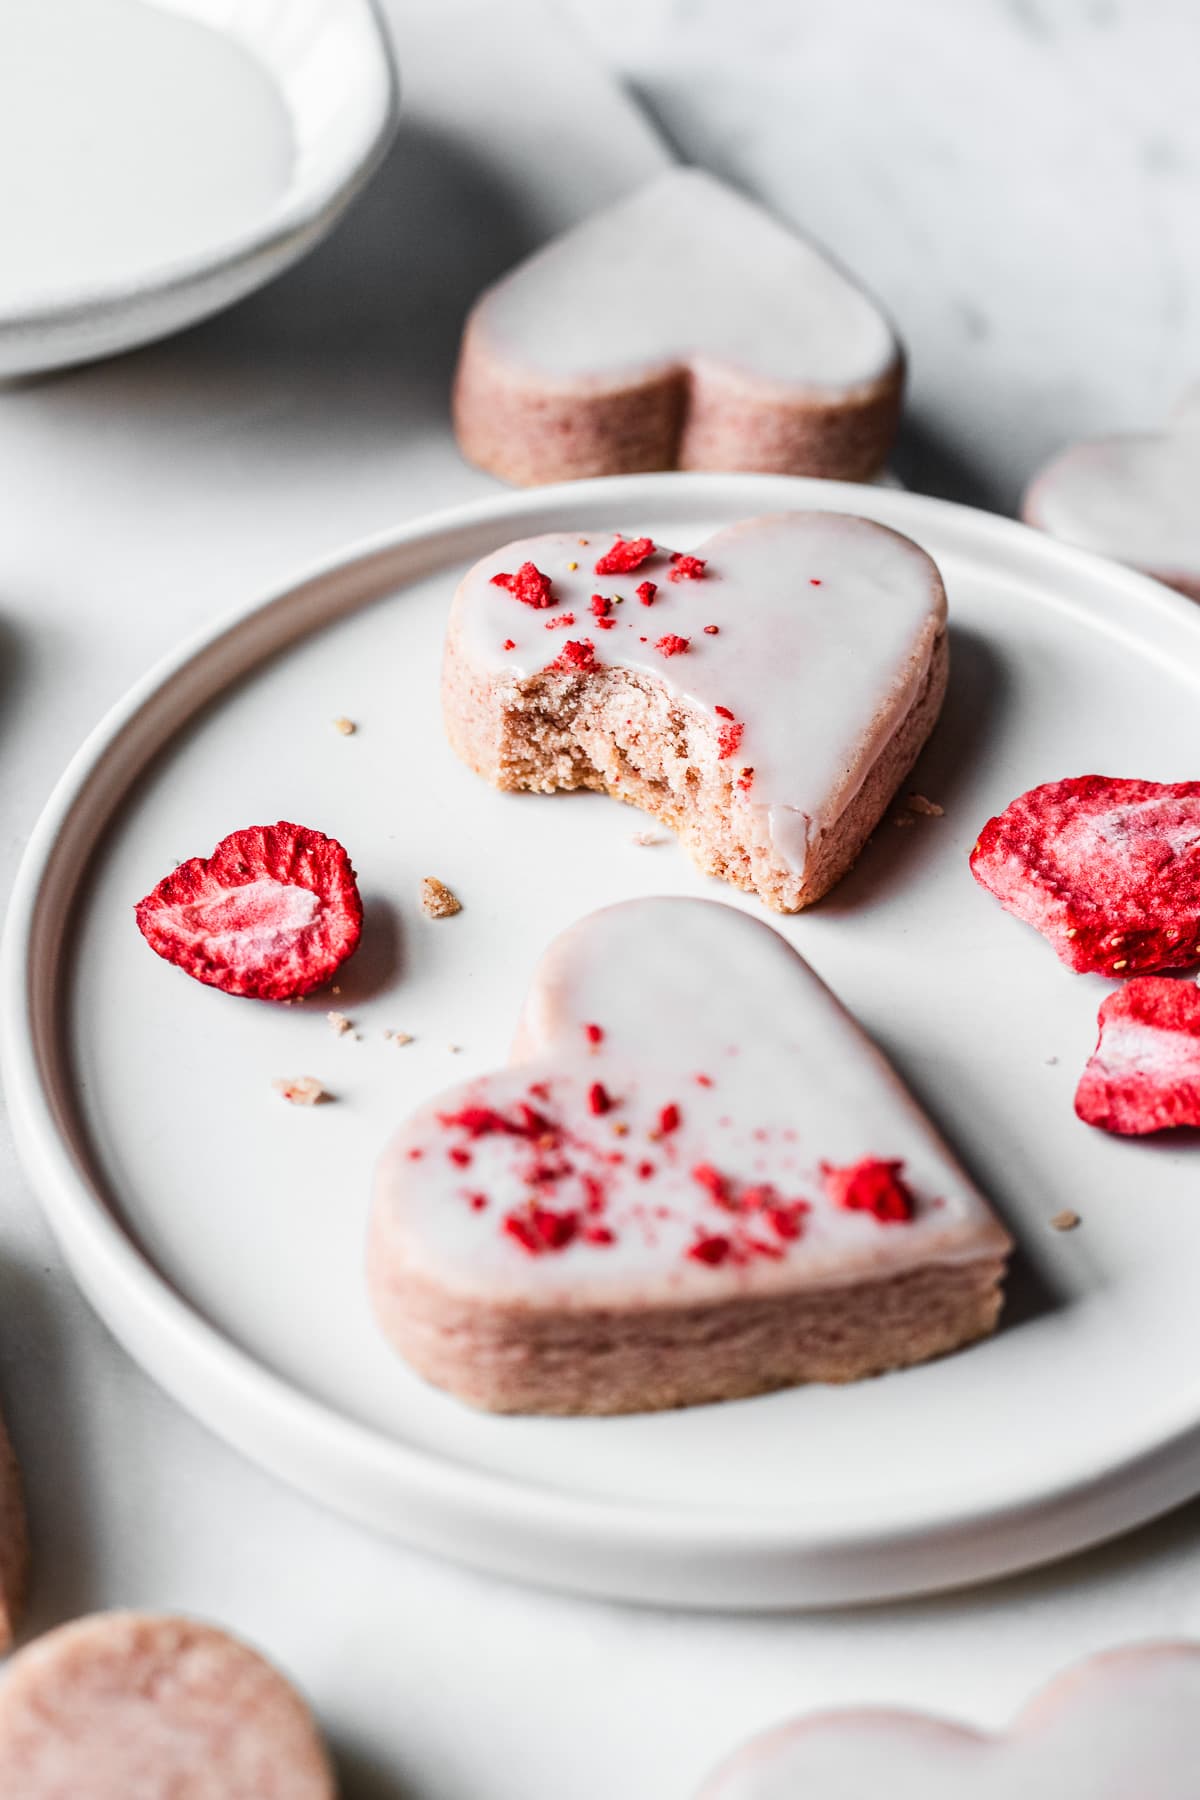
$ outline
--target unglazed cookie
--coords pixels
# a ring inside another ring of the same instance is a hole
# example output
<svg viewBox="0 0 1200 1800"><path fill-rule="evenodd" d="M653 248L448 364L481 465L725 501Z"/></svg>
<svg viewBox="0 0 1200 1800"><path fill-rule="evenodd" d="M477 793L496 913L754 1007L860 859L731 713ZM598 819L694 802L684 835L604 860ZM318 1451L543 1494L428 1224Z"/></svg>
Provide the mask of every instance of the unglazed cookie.
<svg viewBox="0 0 1200 1800"><path fill-rule="evenodd" d="M995 1737L925 1715L892 1711L844 1711L809 1717L767 1732L743 1748L704 1784L696 1800L854 1800L886 1795L889 1800L1195 1800L1200 1793L1200 1649L1189 1643L1142 1645L1093 1657L1058 1677L1033 1700L1005 1737Z"/></svg>
<svg viewBox="0 0 1200 1800"><path fill-rule="evenodd" d="M1187 396L1162 434L1118 435L1080 443L1059 454L1039 473L1026 494L1022 508L1025 521L1060 538L1137 568L1200 601L1200 386Z"/></svg>
<svg viewBox="0 0 1200 1800"><path fill-rule="evenodd" d="M369 1241L369 1286L378 1321L397 1350L427 1380L489 1411L563 1414L643 1411L739 1397L806 1381L844 1382L939 1355L984 1336L996 1323L1009 1238L877 1049L781 935L740 910L703 900L650 898L592 913L553 942L533 978L508 1069L478 1078L427 1103L401 1128L379 1165Z"/></svg>
<svg viewBox="0 0 1200 1800"><path fill-rule="evenodd" d="M821 252L729 187L700 170L678 168L551 242L481 295L467 321L454 390L453 415L460 446L474 463L512 482L531 485L576 477L668 468L765 471L863 480L880 468L896 430L903 387L903 359L891 326L875 304Z"/></svg>
<svg viewBox="0 0 1200 1800"><path fill-rule="evenodd" d="M0 1419L0 1655L9 1649L24 1606L28 1579L29 1545L20 1472L2 1419Z"/></svg>
<svg viewBox="0 0 1200 1800"><path fill-rule="evenodd" d="M685 555L641 537L613 540L610 533L562 532L511 543L479 562L462 581L451 608L443 675L444 714L451 744L476 773L503 789L598 789L641 807L675 829L698 865L788 913L818 900L849 868L932 731L947 681L946 599L937 567L911 540L868 520L820 512L782 514L736 523Z"/></svg>
<svg viewBox="0 0 1200 1800"><path fill-rule="evenodd" d="M213 1628L185 1619L117 1612L97 1614L63 1627L34 1642L15 1659L0 1684L0 1795L25 1800L335 1800L332 1768L307 1707L289 1683L251 1649Z"/></svg>

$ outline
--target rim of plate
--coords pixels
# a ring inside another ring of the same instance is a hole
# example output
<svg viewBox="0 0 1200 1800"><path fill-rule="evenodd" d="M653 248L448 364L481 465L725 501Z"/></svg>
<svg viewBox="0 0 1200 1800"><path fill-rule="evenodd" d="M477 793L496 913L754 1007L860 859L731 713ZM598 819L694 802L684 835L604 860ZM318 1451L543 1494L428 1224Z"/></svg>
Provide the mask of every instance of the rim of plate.
<svg viewBox="0 0 1200 1800"><path fill-rule="evenodd" d="M1043 1481L976 1496L931 1519L927 1505L813 1523L780 1506L750 1512L597 1498L463 1465L353 1421L265 1367L201 1317L140 1251L115 1217L56 1075L64 984L52 950L69 940L79 882L139 773L211 698L279 650L387 593L406 578L382 579L392 556L425 548L434 563L462 560L465 536L609 523L611 513L676 509L703 515L752 509L844 510L917 532L930 519L966 556L989 550L1008 573L1086 579L1089 606L1111 631L1132 633L1121 615L1135 608L1200 667L1200 608L1142 575L997 515L907 492L786 476L670 472L600 478L496 496L439 511L351 544L260 599L236 608L159 661L94 727L57 783L31 835L14 884L0 954L0 1060L21 1162L74 1274L96 1311L160 1386L251 1458L282 1435L296 1457L348 1465L415 1511L396 1514L394 1536L505 1572L525 1571L547 1539L649 1557L877 1556L889 1551L930 1553L1008 1524L1017 1538L982 1557L983 1573L918 1566L909 1576L838 1582L841 1602L920 1592L1015 1571L1110 1538L1179 1504L1200 1489L1200 1375L1181 1402L1118 1437L1105 1458L1071 1453ZM633 1578L588 1580L546 1574L547 1584L637 1598ZM245 632L249 639L239 666L198 679L225 641ZM509 1542L462 1549L462 1530L481 1525L517 1533ZM745 1581L728 1597L715 1570L704 1605L750 1604ZM190 671L197 679L184 712L167 705L172 689ZM288 1477L343 1512L354 1510L309 1477ZM1032 1546L1021 1533L1037 1513L1052 1519ZM1086 1525L1077 1515L1091 1504L1104 1513ZM150 745L130 743L139 725L153 736ZM804 1605L788 1588L774 1604ZM251 1423L229 1423L230 1405ZM841 1603L824 1593L814 1604Z"/></svg>
<svg viewBox="0 0 1200 1800"><path fill-rule="evenodd" d="M327 0L346 28L358 30L365 56L360 56L355 100L363 105L362 122L352 148L301 184L293 176L281 197L256 226L247 226L218 248L176 257L146 270L142 275L33 295L14 310L0 310L0 332L14 336L54 324L68 324L91 315L189 289L198 282L216 279L262 259L270 261L302 248L315 235L328 230L379 168L397 130L401 86L396 58L376 0ZM157 9L185 15L221 35L231 35L225 26L196 16L193 9L174 0L149 0Z"/></svg>

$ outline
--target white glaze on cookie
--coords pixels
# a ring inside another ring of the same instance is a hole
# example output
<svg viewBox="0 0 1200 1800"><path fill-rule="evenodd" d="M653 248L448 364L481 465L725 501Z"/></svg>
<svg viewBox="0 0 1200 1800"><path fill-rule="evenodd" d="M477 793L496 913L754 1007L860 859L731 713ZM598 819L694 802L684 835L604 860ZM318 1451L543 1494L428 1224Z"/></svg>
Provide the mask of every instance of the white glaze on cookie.
<svg viewBox="0 0 1200 1800"><path fill-rule="evenodd" d="M1027 522L1055 536L1148 572L1200 598L1200 387L1187 394L1162 433L1117 435L1083 442L1065 450L1041 471L1026 495L1022 513Z"/></svg>
<svg viewBox="0 0 1200 1800"><path fill-rule="evenodd" d="M935 564L910 540L872 521L829 513L792 513L739 522L687 551L705 560L703 579L674 581L666 545L629 575L597 575L594 565L612 546L613 533L590 531L550 534L509 544L470 570L455 599L450 630L473 667L493 677L531 678L556 658L567 640L591 643L597 663L645 673L714 719L713 756L725 711L741 729L731 763L749 771L747 799L763 815L775 854L801 874L813 846L850 805L882 750L921 692L946 616L945 592ZM528 561L552 579L555 606L535 611L492 580ZM621 597L613 629L600 629L589 608L593 594ZM668 656L656 646L669 635L687 638L687 652ZM647 579L658 586L652 606L640 605L636 589Z"/></svg>
<svg viewBox="0 0 1200 1800"><path fill-rule="evenodd" d="M784 938L741 910L701 900L653 899L629 902L588 916L553 943L536 972L507 1070L480 1078L429 1103L404 1126L383 1157L378 1178L372 1253L447 1292L559 1309L666 1304L876 1280L922 1266L1004 1258L1009 1238L884 1059ZM825 1172L871 1159L900 1162L915 1216L892 1222L835 1205ZM533 1253L505 1222L528 1216L531 1195L539 1206L571 1219L569 1242ZM550 1125L544 1139L472 1130L463 1122L475 1107L515 1120L526 1105ZM730 1210L713 1196L712 1177L696 1170L716 1171L735 1198L758 1195L747 1211ZM707 1238L728 1241L711 1262L692 1248ZM597 1082L612 1105L597 1114L587 1098ZM569 1171L541 1183L530 1177L539 1164Z"/></svg>
<svg viewBox="0 0 1200 1800"><path fill-rule="evenodd" d="M722 182L699 170L679 168L556 239L485 293L471 322L490 352L512 367L544 380L639 380L663 368L707 361L778 388L789 384L800 392L837 394L878 380L895 367L900 352L890 326L876 305L822 253Z"/></svg>
<svg viewBox="0 0 1200 1800"><path fill-rule="evenodd" d="M917 1714L865 1711L821 1714L771 1731L747 1746L705 1784L697 1800L862 1800L865 1795L887 1795L889 1800L1073 1800L1195 1800L1200 1794L1200 1649L1188 1643L1141 1646L1092 1658L1052 1683L1021 1716L1008 1736L997 1739Z"/></svg>

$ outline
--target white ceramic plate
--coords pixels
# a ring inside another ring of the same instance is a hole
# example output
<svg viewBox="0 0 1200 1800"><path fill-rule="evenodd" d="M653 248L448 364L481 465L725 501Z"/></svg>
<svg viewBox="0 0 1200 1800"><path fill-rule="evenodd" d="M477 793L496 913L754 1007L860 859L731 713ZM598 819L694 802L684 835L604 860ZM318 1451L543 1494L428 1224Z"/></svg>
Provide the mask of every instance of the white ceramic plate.
<svg viewBox="0 0 1200 1800"><path fill-rule="evenodd" d="M226 306L282 271L328 231L379 163L395 129L396 87L388 42L370 0L5 0L0 12L0 162L11 175L0 188L0 376L25 375L105 355L165 335Z"/></svg>
<svg viewBox="0 0 1200 1800"><path fill-rule="evenodd" d="M402 529L236 619L150 675L85 744L37 827L12 904L2 989L9 1094L27 1168L79 1280L113 1330L168 1390L246 1453L347 1514L421 1545L531 1580L644 1599L764 1607L851 1601L966 1581L1058 1555L1133 1524L1200 1489L1200 1338L1194 1297L1200 1230L1195 1142L1119 1143L1076 1122L1071 1099L1107 983L1072 975L971 881L965 858L981 821L1032 783L1089 768L1168 779L1195 772L1200 611L1152 583L1006 521L904 493L755 476L648 475L499 497ZM913 781L946 815L880 830L856 870L818 910L781 925L887 1048L1013 1226L1022 1246L1005 1327L993 1341L937 1364L841 1390L817 1388L674 1414L592 1422L482 1418L419 1384L382 1344L367 1313L361 1269L371 1163L392 1126L421 1096L502 1060L528 972L549 936L590 908L636 893L705 893L756 906L694 873L674 844L635 846L639 816L601 797L498 796L454 761L440 733L436 677L446 605L461 567L502 540L547 528L642 531L683 547L739 515L829 504L882 520L916 536L940 561L951 597L954 666L946 713ZM330 830L349 846L364 886L368 932L337 996L286 1009L233 1000L194 983L150 954L135 929L131 906L177 859L208 851L230 828L284 816ZM306 1112L281 1103L272 1076L317 1074L338 1102ZM423 874L449 881L466 906L454 921L428 922L415 902ZM323 1016L329 1004L351 1014L360 1036L336 1039ZM1047 1224L1065 1206L1084 1218L1069 1236ZM401 1051L381 1035L391 1027L417 1038ZM359 722L352 738L333 730L339 713Z"/></svg>

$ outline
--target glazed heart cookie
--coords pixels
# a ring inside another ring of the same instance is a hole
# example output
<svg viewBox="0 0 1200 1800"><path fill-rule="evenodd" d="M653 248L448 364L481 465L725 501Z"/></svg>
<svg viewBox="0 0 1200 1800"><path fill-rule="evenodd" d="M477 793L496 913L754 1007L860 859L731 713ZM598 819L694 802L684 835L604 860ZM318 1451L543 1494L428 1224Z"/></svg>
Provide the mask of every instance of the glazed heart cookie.
<svg viewBox="0 0 1200 1800"><path fill-rule="evenodd" d="M887 1795L890 1800L1195 1800L1200 1794L1200 1648L1178 1643L1138 1646L1093 1657L1060 1676L1037 1696L1005 1737L996 1738L925 1715L879 1711L843 1711L802 1719L767 1733L747 1745L705 1784L696 1800L864 1800L864 1796Z"/></svg>
<svg viewBox="0 0 1200 1800"><path fill-rule="evenodd" d="M865 479L881 466L897 427L903 383L903 358L890 325L872 301L824 255L731 188L701 171L681 167L548 244L482 295L467 321L454 390L454 422L461 448L474 463L510 481L529 485L584 476L669 468L760 471Z"/></svg>
<svg viewBox="0 0 1200 1800"><path fill-rule="evenodd" d="M879 1052L788 943L763 922L715 901L650 898L592 913L553 942L533 978L508 1069L478 1078L427 1103L400 1130L380 1162L369 1237L369 1283L377 1319L396 1349L427 1380L489 1411L561 1414L645 1411L744 1396L806 1381L844 1382L934 1357L986 1335L997 1321L1009 1238Z"/></svg>
<svg viewBox="0 0 1200 1800"><path fill-rule="evenodd" d="M933 561L910 540L867 519L818 512L782 514L735 523L685 555L640 536L563 532L511 543L479 562L463 579L451 609L443 676L444 713L450 742L471 768L502 789L595 788L640 806L675 829L701 868L757 894L778 911L796 911L823 895L848 870L933 728L944 696L948 663L945 590Z"/></svg>
<svg viewBox="0 0 1200 1800"><path fill-rule="evenodd" d="M1200 390L1199 386L1188 395L1163 433L1104 437L1075 445L1054 458L1037 476L1024 498L1022 513L1027 522L1055 536L1133 566L1200 601Z"/></svg>
<svg viewBox="0 0 1200 1800"><path fill-rule="evenodd" d="M77 1620L33 1642L14 1659L0 1684L0 1794L14 1800L336 1800L331 1763L306 1704L283 1676L248 1647L218 1630L190 1619L112 1611Z"/></svg>

